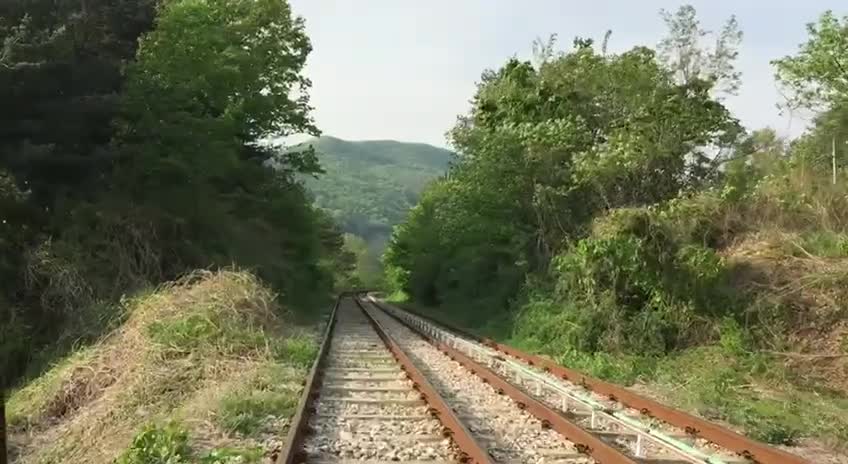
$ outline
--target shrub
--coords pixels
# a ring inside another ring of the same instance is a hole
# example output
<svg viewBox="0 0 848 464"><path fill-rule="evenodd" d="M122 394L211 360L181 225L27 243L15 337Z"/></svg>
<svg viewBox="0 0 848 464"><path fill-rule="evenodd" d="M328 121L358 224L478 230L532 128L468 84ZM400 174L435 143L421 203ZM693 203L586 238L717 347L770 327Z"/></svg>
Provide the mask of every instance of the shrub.
<svg viewBox="0 0 848 464"><path fill-rule="evenodd" d="M140 433L136 435L130 446L117 460L117 464L178 464L190 462L191 451L188 445L188 433L176 423L170 423L164 426L154 425L145 426Z"/></svg>
<svg viewBox="0 0 848 464"><path fill-rule="evenodd" d="M599 237L586 238L555 259L552 277L558 281L554 300L538 307L531 304L527 311L521 311L520 322L530 331L552 330L561 332L565 345L587 351L604 350L620 352L664 353L700 342L710 337L711 318L732 314L737 306L727 283L727 265L714 251L697 244L680 244L671 238L673 234L643 210L631 210L608 222ZM550 327L537 316L540 311L557 314L556 319L567 322Z"/></svg>

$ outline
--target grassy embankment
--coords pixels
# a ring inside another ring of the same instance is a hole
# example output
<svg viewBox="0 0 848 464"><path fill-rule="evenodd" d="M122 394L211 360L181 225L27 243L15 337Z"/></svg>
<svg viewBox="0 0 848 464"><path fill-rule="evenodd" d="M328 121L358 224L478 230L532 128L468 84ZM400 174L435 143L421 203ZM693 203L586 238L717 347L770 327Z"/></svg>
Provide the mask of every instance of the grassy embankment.
<svg viewBox="0 0 848 464"><path fill-rule="evenodd" d="M13 461L24 463L77 462L130 464L200 462L204 463L257 462L280 447L301 388L300 383L317 349L312 330L289 326L290 315L280 308L273 293L251 273L232 271L200 272L125 301L126 320L119 328L99 342L79 350L59 362L41 376L11 393L7 407Z"/></svg>

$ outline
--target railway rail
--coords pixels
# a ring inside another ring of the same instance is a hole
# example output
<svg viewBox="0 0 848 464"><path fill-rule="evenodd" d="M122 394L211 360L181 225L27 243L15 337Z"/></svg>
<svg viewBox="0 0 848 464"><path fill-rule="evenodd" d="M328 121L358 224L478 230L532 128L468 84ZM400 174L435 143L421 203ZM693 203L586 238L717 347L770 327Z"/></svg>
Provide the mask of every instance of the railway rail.
<svg viewBox="0 0 848 464"><path fill-rule="evenodd" d="M289 433L286 445L276 462L286 464L309 463L381 463L397 462L438 464L456 462L489 464L488 455L472 438L460 421L406 355L378 324L363 311L351 296L341 296L331 315L318 356L306 380L303 393Z"/></svg>
<svg viewBox="0 0 848 464"><path fill-rule="evenodd" d="M487 339L483 339L451 327L417 312L392 306L367 296L369 302L411 327L446 352L475 364L502 380L511 384L529 396L542 402L561 416L565 416L585 431L614 444L635 462L734 464L750 463L767 464L805 464L809 462L800 457L743 436L718 425L651 400L619 386L607 383L559 365L554 362Z"/></svg>
<svg viewBox="0 0 848 464"><path fill-rule="evenodd" d="M379 464L397 462L420 464L465 463L533 463L674 464L697 463L720 464L800 464L806 461L699 420L681 425L679 418L665 419L669 408L653 403L634 402L629 391L577 374L550 362L442 325L419 314L387 305L365 294L347 294L340 297L330 317L318 356L310 373L284 449L276 461L287 464L310 463ZM725 431L732 440L725 440Z"/></svg>

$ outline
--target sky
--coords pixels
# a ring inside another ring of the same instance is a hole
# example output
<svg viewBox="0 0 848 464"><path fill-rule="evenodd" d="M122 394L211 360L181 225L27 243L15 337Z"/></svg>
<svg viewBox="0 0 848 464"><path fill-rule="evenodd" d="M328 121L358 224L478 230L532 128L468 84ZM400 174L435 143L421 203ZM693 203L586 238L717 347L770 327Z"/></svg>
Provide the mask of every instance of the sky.
<svg viewBox="0 0 848 464"><path fill-rule="evenodd" d="M726 104L749 130L769 126L786 136L796 136L802 133L811 115L781 113L776 105L783 100L774 80L770 61L794 53L806 37L805 23L813 22L827 8L841 16L848 13L845 0L722 0L679 2L655 0L522 0L290 0L295 14L304 18L314 49L307 62L306 74L314 84L310 92L316 123L324 134L350 140L392 139L448 147L445 134L460 114L466 113L482 71L497 68L511 57L530 59L533 40L558 34L560 49L570 48L574 36L593 38L600 44L606 31L612 30L609 51L621 52L637 45L655 46L666 31L659 14L660 9L675 10L685 2L695 6L703 29L718 30L730 16L735 14L744 35L736 68L742 72L742 86L738 95L726 98Z"/></svg>

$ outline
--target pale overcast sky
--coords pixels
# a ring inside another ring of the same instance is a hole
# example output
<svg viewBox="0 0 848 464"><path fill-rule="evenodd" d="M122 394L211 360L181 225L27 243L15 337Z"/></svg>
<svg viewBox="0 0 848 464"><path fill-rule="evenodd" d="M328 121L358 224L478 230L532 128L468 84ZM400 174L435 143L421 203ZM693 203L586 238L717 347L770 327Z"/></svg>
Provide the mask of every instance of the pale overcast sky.
<svg viewBox="0 0 848 464"><path fill-rule="evenodd" d="M781 115L776 107L780 97L769 61L795 52L806 36L805 25L829 8L841 16L848 12L845 0L721 0L684 2L652 0L595 0L591 1L543 0L290 0L296 14L306 19L306 28L314 47L306 69L313 82L311 94L316 120L324 134L352 140L391 139L447 146L444 134L453 124L457 115L466 112L482 70L498 67L511 57L529 58L533 39L557 33L561 48L570 48L574 36L591 37L600 43L606 30L613 30L609 48L615 53L637 45L654 46L666 31L658 13L661 8L675 10L683 3L695 5L703 27L716 31L730 15L735 14L744 33L738 68L742 71L743 84L739 95L726 100L731 109L749 129L770 126L784 134L798 135L810 117Z"/></svg>

